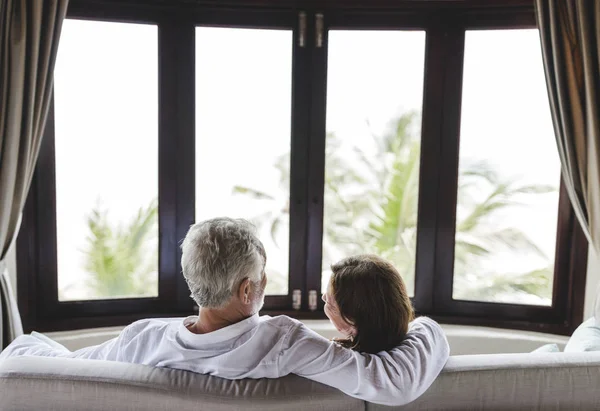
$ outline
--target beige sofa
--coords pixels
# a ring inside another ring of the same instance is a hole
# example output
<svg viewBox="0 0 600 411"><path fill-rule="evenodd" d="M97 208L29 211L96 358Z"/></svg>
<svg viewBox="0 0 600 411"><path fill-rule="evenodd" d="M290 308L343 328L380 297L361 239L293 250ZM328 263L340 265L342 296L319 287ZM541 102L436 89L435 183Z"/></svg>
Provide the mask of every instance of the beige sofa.
<svg viewBox="0 0 600 411"><path fill-rule="evenodd" d="M25 357L11 358L0 362L0 410L163 410L174 411L197 410L304 410L344 410L454 410L487 409L502 410L533 409L600 410L600 352L587 353L545 353L454 356L450 358L442 374L424 395L412 403L398 407L386 407L357 400L329 387L295 376L273 379L230 381L183 371L104 361Z"/></svg>

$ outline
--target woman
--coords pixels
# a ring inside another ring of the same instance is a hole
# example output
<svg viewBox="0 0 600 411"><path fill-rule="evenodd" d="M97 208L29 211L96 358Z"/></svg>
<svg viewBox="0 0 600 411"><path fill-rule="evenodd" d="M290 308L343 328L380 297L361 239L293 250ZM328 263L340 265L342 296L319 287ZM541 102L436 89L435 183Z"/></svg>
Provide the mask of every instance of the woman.
<svg viewBox="0 0 600 411"><path fill-rule="evenodd" d="M344 338L334 340L343 346L360 352L375 353L392 349L402 342L408 330L408 325L414 318L414 311L403 280L398 272L391 263L375 255L358 255L341 260L332 266L332 273L327 292L323 295L325 313L339 332L343 334Z"/></svg>

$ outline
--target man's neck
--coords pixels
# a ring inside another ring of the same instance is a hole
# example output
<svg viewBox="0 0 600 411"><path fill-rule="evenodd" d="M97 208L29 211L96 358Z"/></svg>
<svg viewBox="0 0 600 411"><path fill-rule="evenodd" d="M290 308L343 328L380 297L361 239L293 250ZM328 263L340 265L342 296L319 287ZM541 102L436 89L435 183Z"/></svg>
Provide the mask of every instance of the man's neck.
<svg viewBox="0 0 600 411"><path fill-rule="evenodd" d="M199 312L198 319L194 324L188 327L190 331L196 334L206 334L229 326L249 318L249 315L246 315L237 310L232 307L226 307L222 309L201 308Z"/></svg>

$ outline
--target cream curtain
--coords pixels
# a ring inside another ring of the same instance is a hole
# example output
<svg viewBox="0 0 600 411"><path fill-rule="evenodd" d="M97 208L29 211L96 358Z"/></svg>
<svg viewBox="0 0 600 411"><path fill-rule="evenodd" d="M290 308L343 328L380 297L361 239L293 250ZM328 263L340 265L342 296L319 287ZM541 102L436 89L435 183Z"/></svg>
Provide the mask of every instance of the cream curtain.
<svg viewBox="0 0 600 411"><path fill-rule="evenodd" d="M596 254L600 252L600 110L599 102L600 94L600 0L536 0L536 13L541 39L546 78L556 139L562 166L563 175L574 210ZM594 311L596 324L600 326L600 288L597 287Z"/></svg>
<svg viewBox="0 0 600 411"><path fill-rule="evenodd" d="M22 331L14 295L11 290L3 260L17 232L20 216L31 181L45 123L52 91L54 62L56 57L61 26L66 13L68 0L0 0L0 312L0 344L7 343Z"/></svg>
<svg viewBox="0 0 600 411"><path fill-rule="evenodd" d="M600 249L600 109L599 103L600 91L600 0L536 0L536 13L541 39L546 79L556 139L562 167L563 176L576 214L591 244L598 253Z"/></svg>

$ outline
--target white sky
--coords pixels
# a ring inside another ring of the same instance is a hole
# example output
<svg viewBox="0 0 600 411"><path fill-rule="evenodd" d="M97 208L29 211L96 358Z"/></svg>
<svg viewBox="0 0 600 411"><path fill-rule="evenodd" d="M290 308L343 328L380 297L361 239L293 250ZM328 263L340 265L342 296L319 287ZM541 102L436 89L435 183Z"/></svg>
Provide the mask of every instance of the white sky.
<svg viewBox="0 0 600 411"><path fill-rule="evenodd" d="M86 275L82 267L82 252L87 232L85 218L99 197L115 223L128 221L140 207L145 206L158 195L158 120L157 31L156 26L67 20L64 24L55 73L59 288L67 289L66 298L82 298L81 282ZM264 211L275 211L285 203L289 191L279 188L279 177L273 167L274 160L290 148L292 32L284 31L212 28L197 28L196 47L196 209L198 220L221 215L250 218ZM530 182L558 185L559 167L547 100L537 31L467 33L461 143L461 159L471 157L490 160L502 175L517 176ZM421 110L425 35L421 32L359 32L330 32L327 127L350 144L361 145L370 132L381 133L390 119L407 110ZM558 196L548 195L529 209L505 218L531 236L548 255L553 257ZM284 274L287 270L287 227L280 237L281 249L274 245L266 231L260 234L268 250L270 269ZM271 205L231 195L234 184L248 186L277 197ZM538 264L535 260L500 257L489 263L507 269Z"/></svg>

